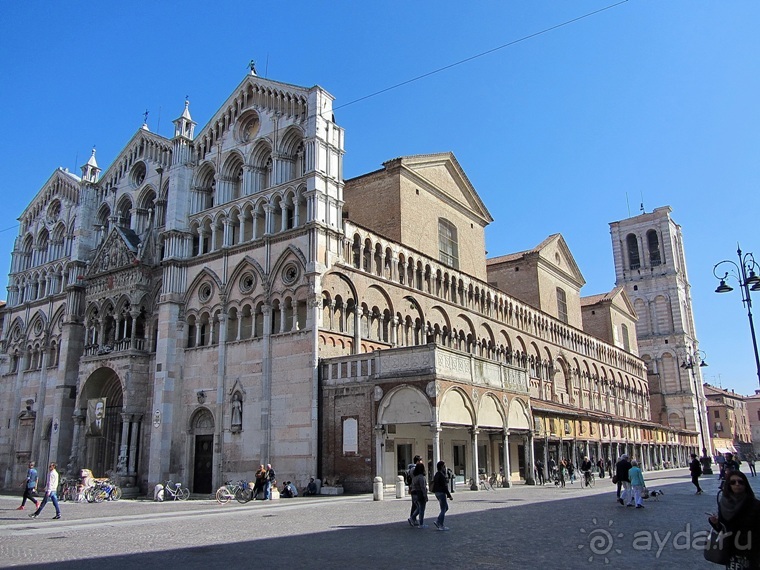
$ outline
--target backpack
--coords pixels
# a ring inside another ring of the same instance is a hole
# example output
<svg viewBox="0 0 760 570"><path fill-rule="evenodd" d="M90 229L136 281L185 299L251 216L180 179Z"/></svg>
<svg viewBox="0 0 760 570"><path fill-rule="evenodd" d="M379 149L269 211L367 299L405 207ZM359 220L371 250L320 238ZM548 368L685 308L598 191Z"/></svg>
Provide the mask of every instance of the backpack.
<svg viewBox="0 0 760 570"><path fill-rule="evenodd" d="M405 476L405 482L407 486L411 486L413 477L412 472L413 474L414 466L412 466L406 471Z"/></svg>

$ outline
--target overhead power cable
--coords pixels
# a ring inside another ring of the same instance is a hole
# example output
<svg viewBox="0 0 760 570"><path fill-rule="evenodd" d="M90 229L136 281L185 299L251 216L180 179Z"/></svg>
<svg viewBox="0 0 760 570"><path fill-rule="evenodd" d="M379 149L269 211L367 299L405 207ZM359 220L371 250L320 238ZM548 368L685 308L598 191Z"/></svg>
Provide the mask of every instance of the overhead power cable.
<svg viewBox="0 0 760 570"><path fill-rule="evenodd" d="M334 111L343 108L420 80L495 52L544 34L624 4L630 0L623 0L616 3L588 13L525 36L466 58L420 75L358 98L333 108Z"/></svg>

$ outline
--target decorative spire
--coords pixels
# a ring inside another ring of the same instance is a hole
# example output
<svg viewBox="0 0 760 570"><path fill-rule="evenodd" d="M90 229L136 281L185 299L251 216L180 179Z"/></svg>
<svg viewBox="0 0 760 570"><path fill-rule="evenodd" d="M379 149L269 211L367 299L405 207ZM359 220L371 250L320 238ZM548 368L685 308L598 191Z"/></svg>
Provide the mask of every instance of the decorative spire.
<svg viewBox="0 0 760 570"><path fill-rule="evenodd" d="M98 177L101 169L99 168L95 157L96 151L95 145L93 146L91 156L88 160L86 164L81 167L82 176L82 180L93 183L97 182Z"/></svg>
<svg viewBox="0 0 760 570"><path fill-rule="evenodd" d="M185 105L181 116L174 120L175 129L174 138L182 138L192 140L194 135L194 128L196 124L192 119L189 109L189 97L186 96L185 101Z"/></svg>
<svg viewBox="0 0 760 570"><path fill-rule="evenodd" d="M187 120L188 121L192 121L192 119L189 110L189 96L186 96L184 110L181 116L182 118Z"/></svg>
<svg viewBox="0 0 760 570"><path fill-rule="evenodd" d="M98 165L95 158L96 150L96 149L94 145L91 152L91 156L87 162L87 165L93 167L97 169Z"/></svg>

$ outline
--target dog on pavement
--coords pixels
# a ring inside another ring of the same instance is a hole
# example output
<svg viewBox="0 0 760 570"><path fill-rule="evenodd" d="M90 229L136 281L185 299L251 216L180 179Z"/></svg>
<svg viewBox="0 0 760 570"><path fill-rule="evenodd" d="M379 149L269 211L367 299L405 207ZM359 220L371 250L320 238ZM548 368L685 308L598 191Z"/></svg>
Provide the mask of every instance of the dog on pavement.
<svg viewBox="0 0 760 570"><path fill-rule="evenodd" d="M652 490L648 492L651 499L652 497L655 501L659 501L660 497L664 495L664 492L660 490Z"/></svg>

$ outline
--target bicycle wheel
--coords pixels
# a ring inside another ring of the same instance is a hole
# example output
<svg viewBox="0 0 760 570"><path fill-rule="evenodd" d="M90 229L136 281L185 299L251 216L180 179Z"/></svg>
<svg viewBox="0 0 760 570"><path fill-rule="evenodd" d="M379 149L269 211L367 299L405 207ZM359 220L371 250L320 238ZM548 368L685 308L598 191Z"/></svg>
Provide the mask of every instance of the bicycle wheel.
<svg viewBox="0 0 760 570"><path fill-rule="evenodd" d="M103 502L107 496L105 490L101 488L97 489L95 489L92 494L93 501L91 502L99 503Z"/></svg>
<svg viewBox="0 0 760 570"><path fill-rule="evenodd" d="M190 489L185 487L180 489L177 492L177 498L180 500L185 500L189 499L190 495Z"/></svg>
<svg viewBox="0 0 760 570"><path fill-rule="evenodd" d="M237 490L235 494L235 498L239 503L244 504L251 500L251 493L246 489L241 488Z"/></svg>
<svg viewBox="0 0 760 570"><path fill-rule="evenodd" d="M232 497L229 490L228 490L227 486L222 486L217 490L216 495L216 499L219 504L225 504L229 502Z"/></svg>
<svg viewBox="0 0 760 570"><path fill-rule="evenodd" d="M85 499L88 503L92 503L96 501L94 497L95 493L95 488L93 487L88 487L83 491L83 495Z"/></svg>
<svg viewBox="0 0 760 570"><path fill-rule="evenodd" d="M110 500L114 501L118 501L122 496L122 489L118 486L114 486L111 491L110 494Z"/></svg>
<svg viewBox="0 0 760 570"><path fill-rule="evenodd" d="M589 485L592 487L596 486L595 485L595 476L592 475L589 480Z"/></svg>

